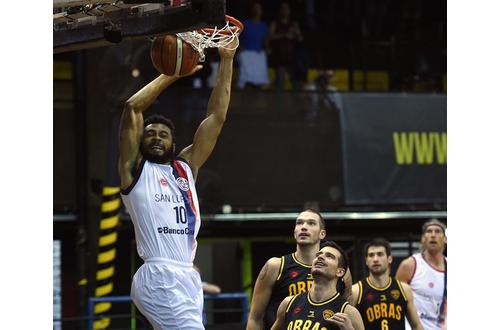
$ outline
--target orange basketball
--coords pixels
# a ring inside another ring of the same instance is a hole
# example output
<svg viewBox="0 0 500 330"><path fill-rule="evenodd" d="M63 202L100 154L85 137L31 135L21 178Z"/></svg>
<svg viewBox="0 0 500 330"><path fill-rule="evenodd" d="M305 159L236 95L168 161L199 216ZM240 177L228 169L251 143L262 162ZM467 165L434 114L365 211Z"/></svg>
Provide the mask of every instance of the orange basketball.
<svg viewBox="0 0 500 330"><path fill-rule="evenodd" d="M177 74L182 75L189 73L197 64L199 60L199 54L191 45L183 41L182 39L175 35L164 35L166 36L161 36L154 39L151 49L151 59L154 66L158 71L166 75L172 76Z"/></svg>

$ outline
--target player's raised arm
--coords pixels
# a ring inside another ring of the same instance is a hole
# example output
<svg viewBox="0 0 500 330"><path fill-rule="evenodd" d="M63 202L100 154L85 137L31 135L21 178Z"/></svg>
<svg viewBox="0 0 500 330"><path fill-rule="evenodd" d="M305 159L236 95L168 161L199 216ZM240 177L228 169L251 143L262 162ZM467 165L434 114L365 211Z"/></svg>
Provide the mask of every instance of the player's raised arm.
<svg viewBox="0 0 500 330"><path fill-rule="evenodd" d="M119 171L121 182L121 188L124 189L130 185L133 179L132 174L132 169L138 158L140 142L143 131L143 113L154 101L164 89L179 78L160 75L136 93L126 101L121 118L119 136Z"/></svg>
<svg viewBox="0 0 500 330"><path fill-rule="evenodd" d="M120 122L119 139L119 171L122 189L126 189L133 181L132 172L133 167L137 163L141 138L143 131L143 112L149 108L149 107L166 88L182 76L168 76L161 74L128 99L125 103ZM188 75L192 74L203 67L198 64Z"/></svg>
<svg viewBox="0 0 500 330"><path fill-rule="evenodd" d="M196 177L198 169L201 167L211 154L214 148L225 121L230 101L233 66L233 59L239 42L237 36L228 47L233 49L219 48L220 60L219 71L215 87L212 91L208 105L207 115L198 128L193 139L193 143L189 146L182 150L179 156L185 159L190 165L193 171L193 175Z"/></svg>
<svg viewBox="0 0 500 330"><path fill-rule="evenodd" d="M281 260L275 257L268 260L261 270L257 279L253 292L250 311L246 329L249 330L258 330L263 329L263 324L265 312L269 302L274 284L279 273L279 269L281 264Z"/></svg>

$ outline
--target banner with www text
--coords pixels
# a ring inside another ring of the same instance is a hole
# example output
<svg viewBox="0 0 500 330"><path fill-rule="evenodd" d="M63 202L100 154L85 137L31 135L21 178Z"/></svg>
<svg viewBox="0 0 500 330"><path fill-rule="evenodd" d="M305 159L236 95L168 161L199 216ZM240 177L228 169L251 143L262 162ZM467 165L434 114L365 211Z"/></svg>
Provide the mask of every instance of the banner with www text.
<svg viewBox="0 0 500 330"><path fill-rule="evenodd" d="M410 94L343 94L342 99L342 107L340 111L342 140L344 187L346 203L350 205L446 203L447 134L446 129L446 95Z"/></svg>

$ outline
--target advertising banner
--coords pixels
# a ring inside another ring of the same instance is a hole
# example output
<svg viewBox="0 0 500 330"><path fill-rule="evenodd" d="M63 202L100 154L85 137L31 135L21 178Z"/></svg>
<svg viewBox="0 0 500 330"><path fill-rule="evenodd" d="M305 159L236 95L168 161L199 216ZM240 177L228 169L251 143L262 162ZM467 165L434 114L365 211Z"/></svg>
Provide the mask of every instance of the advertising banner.
<svg viewBox="0 0 500 330"><path fill-rule="evenodd" d="M346 203L350 205L395 204L413 204L446 203L447 134L446 129L446 95L412 94L349 94L342 95L341 125L344 185Z"/></svg>

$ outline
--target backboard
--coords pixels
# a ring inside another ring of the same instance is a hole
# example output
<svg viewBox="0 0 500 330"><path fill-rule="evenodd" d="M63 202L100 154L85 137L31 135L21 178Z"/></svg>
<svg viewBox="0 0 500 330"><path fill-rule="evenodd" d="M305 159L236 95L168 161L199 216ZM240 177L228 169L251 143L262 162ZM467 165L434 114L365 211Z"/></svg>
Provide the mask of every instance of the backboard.
<svg viewBox="0 0 500 330"><path fill-rule="evenodd" d="M152 0L148 2L137 0L123 0L119 1L105 0L53 0L53 48L56 53L109 45L114 44L126 39L153 37L158 35L178 33L202 28L211 27L225 23L225 0Z"/></svg>

